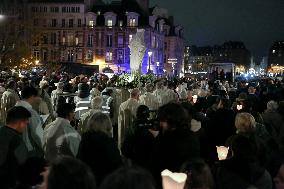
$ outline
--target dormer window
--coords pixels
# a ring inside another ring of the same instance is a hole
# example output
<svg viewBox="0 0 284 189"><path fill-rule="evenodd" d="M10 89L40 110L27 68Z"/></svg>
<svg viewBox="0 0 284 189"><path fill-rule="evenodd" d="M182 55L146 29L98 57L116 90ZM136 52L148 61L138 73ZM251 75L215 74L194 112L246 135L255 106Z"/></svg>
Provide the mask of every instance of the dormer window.
<svg viewBox="0 0 284 189"><path fill-rule="evenodd" d="M117 21L117 15L115 13L111 12L106 12L105 14L104 12L105 22L105 26L110 27L112 27L116 25Z"/></svg>
<svg viewBox="0 0 284 189"><path fill-rule="evenodd" d="M86 25L90 28L94 28L96 25L96 23L97 15L91 12L88 12L86 16L85 21Z"/></svg>
<svg viewBox="0 0 284 189"><path fill-rule="evenodd" d="M138 20L139 14L135 12L128 12L127 17L127 23L129 24L126 24L130 27L137 27L138 25Z"/></svg>

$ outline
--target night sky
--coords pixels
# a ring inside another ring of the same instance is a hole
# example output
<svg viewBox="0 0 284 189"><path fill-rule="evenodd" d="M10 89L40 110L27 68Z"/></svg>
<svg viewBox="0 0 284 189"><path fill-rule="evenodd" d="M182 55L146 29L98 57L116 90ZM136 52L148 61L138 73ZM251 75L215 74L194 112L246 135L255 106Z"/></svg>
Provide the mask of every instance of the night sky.
<svg viewBox="0 0 284 189"><path fill-rule="evenodd" d="M208 45L221 44L225 41L230 40L236 40L243 41L247 47L251 51L253 55L259 58L267 54L267 51L274 41L279 40L284 40L284 0L151 0L152 5L156 4L160 7L168 9L170 15L173 15L177 24L183 25L185 29L185 37L189 44L192 44L200 46Z"/></svg>

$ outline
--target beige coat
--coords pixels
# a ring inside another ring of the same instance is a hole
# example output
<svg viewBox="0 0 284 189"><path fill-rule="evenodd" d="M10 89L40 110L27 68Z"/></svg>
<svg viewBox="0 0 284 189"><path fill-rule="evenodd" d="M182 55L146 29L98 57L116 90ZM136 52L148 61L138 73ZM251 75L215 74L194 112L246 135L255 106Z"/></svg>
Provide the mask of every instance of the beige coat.
<svg viewBox="0 0 284 189"><path fill-rule="evenodd" d="M20 99L18 95L15 90L9 89L7 89L3 94L1 100L1 112L0 110L1 123L5 124L6 116L7 116L7 112L10 108L14 107L18 100L19 101Z"/></svg>

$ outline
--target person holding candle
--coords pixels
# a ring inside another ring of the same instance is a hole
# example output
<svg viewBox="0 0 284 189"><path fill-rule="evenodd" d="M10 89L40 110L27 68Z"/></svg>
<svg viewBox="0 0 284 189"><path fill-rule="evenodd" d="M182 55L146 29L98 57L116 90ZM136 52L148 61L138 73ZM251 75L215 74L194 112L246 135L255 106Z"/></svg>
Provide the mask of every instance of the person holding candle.
<svg viewBox="0 0 284 189"><path fill-rule="evenodd" d="M232 141L232 152L233 156L228 159L220 161L216 163L213 169L213 173L215 180L216 188L221 189L236 189L254 187L260 189L272 189L272 180L270 175L266 169L259 163L257 155L258 149L256 141L252 139L242 135L234 135Z"/></svg>

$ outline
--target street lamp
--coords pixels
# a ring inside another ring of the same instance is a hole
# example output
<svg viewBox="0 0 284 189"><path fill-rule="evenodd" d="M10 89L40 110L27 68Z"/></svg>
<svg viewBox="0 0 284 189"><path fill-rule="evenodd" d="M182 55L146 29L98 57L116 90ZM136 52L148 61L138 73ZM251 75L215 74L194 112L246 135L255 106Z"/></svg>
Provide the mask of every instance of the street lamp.
<svg viewBox="0 0 284 189"><path fill-rule="evenodd" d="M148 53L149 62L148 65L148 73L151 73L151 66L150 68L151 64L151 60L152 52L150 50Z"/></svg>

